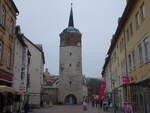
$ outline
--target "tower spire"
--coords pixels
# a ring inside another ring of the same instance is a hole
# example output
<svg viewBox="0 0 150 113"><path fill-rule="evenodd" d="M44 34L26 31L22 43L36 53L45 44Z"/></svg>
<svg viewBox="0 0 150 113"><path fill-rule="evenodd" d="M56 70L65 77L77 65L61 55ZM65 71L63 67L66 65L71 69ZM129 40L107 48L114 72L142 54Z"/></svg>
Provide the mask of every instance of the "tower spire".
<svg viewBox="0 0 150 113"><path fill-rule="evenodd" d="M71 3L71 9L70 14L68 27L74 27L74 25L73 15L73 11L72 7L73 3Z"/></svg>

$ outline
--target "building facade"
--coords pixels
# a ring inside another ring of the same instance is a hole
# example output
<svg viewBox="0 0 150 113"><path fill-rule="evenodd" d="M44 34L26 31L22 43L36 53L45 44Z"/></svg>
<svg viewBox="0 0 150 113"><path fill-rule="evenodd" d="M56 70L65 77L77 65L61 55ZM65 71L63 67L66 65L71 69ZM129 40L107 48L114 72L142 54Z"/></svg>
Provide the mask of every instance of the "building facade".
<svg viewBox="0 0 150 113"><path fill-rule="evenodd" d="M44 80L43 83L42 93L45 95L43 97L44 103L51 104L49 103L57 104L58 100L58 94L59 80L59 76L53 75L48 72L48 70L47 68L45 73L44 71L43 77L44 75L43 80Z"/></svg>
<svg viewBox="0 0 150 113"><path fill-rule="evenodd" d="M29 86L28 90L29 98L29 103L36 106L40 106L42 102L42 92L43 78L44 66L45 62L43 48L42 50L42 45L36 45L30 41L30 40L25 37L24 40L31 54L29 69Z"/></svg>
<svg viewBox="0 0 150 113"><path fill-rule="evenodd" d="M16 17L19 12L14 3L12 0L1 0L0 3L0 85L3 85L12 86L13 76L13 67L14 51L14 41L15 31L16 21Z"/></svg>
<svg viewBox="0 0 150 113"><path fill-rule="evenodd" d="M21 33L20 26L17 26L16 29L15 45L14 63L13 69L14 67L13 74L14 74L13 81L13 87L14 89L22 94L24 94L26 92L27 84L28 64L28 48L24 41L24 35Z"/></svg>
<svg viewBox="0 0 150 113"><path fill-rule="evenodd" d="M83 89L82 64L82 55L81 36L82 36L79 30L75 28L74 27L73 15L72 8L71 9L69 23L68 27L60 34L60 66L59 70L60 75L59 94L59 102L65 104L81 104L83 99Z"/></svg>
<svg viewBox="0 0 150 113"><path fill-rule="evenodd" d="M150 9L150 1L148 0L138 0L134 1L132 0L128 0L126 7L121 18L119 18L118 25L117 29L112 39L110 48L109 48L103 69L102 74L107 83L107 90L110 90L113 94L113 98L117 98L114 103L118 105L117 106L121 107L124 102L131 102L134 110L138 113L149 113L150 111L150 99L148 95L150 95L150 70L149 72L150 64L150 20L150 13L149 15ZM108 83L110 82L111 84Z"/></svg>

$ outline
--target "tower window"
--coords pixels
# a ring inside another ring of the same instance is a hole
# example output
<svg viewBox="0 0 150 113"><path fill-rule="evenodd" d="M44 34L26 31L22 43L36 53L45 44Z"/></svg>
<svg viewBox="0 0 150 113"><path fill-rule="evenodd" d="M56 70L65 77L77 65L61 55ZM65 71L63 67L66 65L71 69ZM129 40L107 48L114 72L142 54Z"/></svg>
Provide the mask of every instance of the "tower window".
<svg viewBox="0 0 150 113"><path fill-rule="evenodd" d="M70 53L70 57L72 55L71 51Z"/></svg>
<svg viewBox="0 0 150 113"><path fill-rule="evenodd" d="M69 67L73 66L71 65L73 64L69 64Z"/></svg>
<svg viewBox="0 0 150 113"><path fill-rule="evenodd" d="M79 61L77 64L77 67L81 67L79 66L81 65Z"/></svg>

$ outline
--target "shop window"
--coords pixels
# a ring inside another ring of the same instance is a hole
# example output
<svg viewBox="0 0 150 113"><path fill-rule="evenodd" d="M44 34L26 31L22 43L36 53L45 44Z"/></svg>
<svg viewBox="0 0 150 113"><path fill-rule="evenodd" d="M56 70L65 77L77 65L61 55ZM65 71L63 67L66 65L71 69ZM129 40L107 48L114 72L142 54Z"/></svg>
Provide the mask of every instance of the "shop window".
<svg viewBox="0 0 150 113"><path fill-rule="evenodd" d="M143 95L140 94L140 105L143 105Z"/></svg>

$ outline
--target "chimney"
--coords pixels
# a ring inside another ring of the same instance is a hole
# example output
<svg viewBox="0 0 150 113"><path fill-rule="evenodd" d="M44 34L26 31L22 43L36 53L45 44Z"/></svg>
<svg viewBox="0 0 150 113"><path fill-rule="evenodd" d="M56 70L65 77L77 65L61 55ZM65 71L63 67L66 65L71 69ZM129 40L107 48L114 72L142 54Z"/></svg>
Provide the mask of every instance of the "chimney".
<svg viewBox="0 0 150 113"><path fill-rule="evenodd" d="M16 34L20 34L21 32L20 26L16 26L16 32L15 30Z"/></svg>

